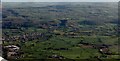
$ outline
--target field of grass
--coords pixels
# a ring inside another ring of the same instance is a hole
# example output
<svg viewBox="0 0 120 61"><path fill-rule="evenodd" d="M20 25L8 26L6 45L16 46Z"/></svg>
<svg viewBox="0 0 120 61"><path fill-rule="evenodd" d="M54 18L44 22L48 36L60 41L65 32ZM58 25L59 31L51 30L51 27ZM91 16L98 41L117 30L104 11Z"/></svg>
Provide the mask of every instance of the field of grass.
<svg viewBox="0 0 120 61"><path fill-rule="evenodd" d="M60 36L55 36L57 37L53 37L49 40L44 41L36 40L32 41L28 41L24 43L17 42L19 45L20 43L20 45L22 49L20 50L24 52L24 55L23 55L25 59L30 58L34 58L32 59L37 58L39 59L42 58L40 59L45 58L49 58L47 57L55 54L58 55L66 57L64 58L73 59L83 59L92 58L96 56L100 56L103 54L99 53L99 50L97 49L89 48L85 48L77 46L81 39L82 38L71 38ZM104 36L99 37L102 38L103 43L108 43L112 45L114 45L115 42L117 42L117 38L112 38ZM99 42L94 42L98 40L97 39L95 36L82 36L83 39L84 37L84 41L87 42L97 44L99 44ZM119 46L112 46L114 47L110 47L110 50L115 53L117 52L117 49L113 49L113 48L117 48ZM68 48L68 50L56 50L54 49L58 49L60 48ZM114 56L110 56L113 57L114 59ZM53 49L50 49L51 48Z"/></svg>
<svg viewBox="0 0 120 61"><path fill-rule="evenodd" d="M2 22L3 34L0 36L3 36L4 41L3 46L12 45L16 45L20 47L20 51L24 52L21 57L23 57L19 59L47 59L51 56L56 55L61 56L65 58L72 59L86 59L98 57L99 58L106 58L106 54L99 52L101 45L112 45L108 47L110 51L113 55L108 56L108 58L116 58L118 55L118 43L117 30L118 32L117 25L118 23L117 12L118 14L117 5L118 7L117 3L111 3L113 2L110 3L63 3L30 3L32 4L24 3L17 3L19 4L11 3L7 3L2 6L5 6L3 12L3 24ZM63 27L61 20L67 20L67 22ZM100 46L96 48L96 47L93 46L98 46L99 44ZM88 44L86 48L86 43ZM89 47L92 46L92 48Z"/></svg>

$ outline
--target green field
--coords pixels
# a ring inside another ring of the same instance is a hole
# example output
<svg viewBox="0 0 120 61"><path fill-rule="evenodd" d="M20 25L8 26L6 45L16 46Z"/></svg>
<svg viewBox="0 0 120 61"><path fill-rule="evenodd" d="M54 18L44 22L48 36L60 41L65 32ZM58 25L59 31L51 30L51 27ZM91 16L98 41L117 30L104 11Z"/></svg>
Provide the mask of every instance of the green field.
<svg viewBox="0 0 120 61"><path fill-rule="evenodd" d="M32 4L24 3L17 3L19 4L13 3L9 3L3 4L3 18L2 29L3 47L5 52L3 53L5 57L5 58L12 59L61 59L118 59L119 54L118 49L118 22L118 15L117 8L118 4L113 2L107 3L80 3L61 3L63 2L59 3L55 2L57 3L30 3ZM16 51L11 52L14 52L18 54L11 56L10 57L8 53L12 51L11 50L10 48L6 49L7 48L5 47L10 45L14 45L19 47L20 49L16 52Z"/></svg>

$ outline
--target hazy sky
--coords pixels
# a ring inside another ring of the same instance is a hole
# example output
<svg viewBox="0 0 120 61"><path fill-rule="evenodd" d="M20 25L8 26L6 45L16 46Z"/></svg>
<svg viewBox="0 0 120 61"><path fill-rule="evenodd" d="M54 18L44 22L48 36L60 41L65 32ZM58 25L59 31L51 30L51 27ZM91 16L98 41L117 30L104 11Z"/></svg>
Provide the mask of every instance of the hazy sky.
<svg viewBox="0 0 120 61"><path fill-rule="evenodd" d="M120 0L2 0L2 2L116 2L120 1Z"/></svg>

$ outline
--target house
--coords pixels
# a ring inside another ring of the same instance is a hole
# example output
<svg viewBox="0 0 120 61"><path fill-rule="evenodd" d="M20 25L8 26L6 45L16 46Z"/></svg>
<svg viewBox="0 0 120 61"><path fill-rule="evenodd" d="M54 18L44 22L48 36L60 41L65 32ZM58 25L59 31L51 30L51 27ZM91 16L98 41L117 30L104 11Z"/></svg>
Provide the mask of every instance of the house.
<svg viewBox="0 0 120 61"><path fill-rule="evenodd" d="M20 49L18 46L13 45L9 45L4 47L6 48L10 51L16 51Z"/></svg>
<svg viewBox="0 0 120 61"><path fill-rule="evenodd" d="M109 50L109 46L112 46L110 45L103 44L99 45L94 45L94 49L95 48L99 49L99 52L103 54L111 54Z"/></svg>
<svg viewBox="0 0 120 61"><path fill-rule="evenodd" d="M109 49L107 48L103 48L99 49L100 52L104 54L105 54L109 53Z"/></svg>
<svg viewBox="0 0 120 61"><path fill-rule="evenodd" d="M53 56L49 56L49 58L56 59L66 59L62 56L56 55L51 55Z"/></svg>
<svg viewBox="0 0 120 61"><path fill-rule="evenodd" d="M5 50L4 53L6 53L6 58L9 59L10 58L11 59L15 59L19 57L20 57L19 51L20 49L18 46L14 45L7 45L9 46L5 46L4 49Z"/></svg>
<svg viewBox="0 0 120 61"><path fill-rule="evenodd" d="M15 59L15 56L16 58L18 54L15 52L8 52L7 55L8 60L10 58L11 59Z"/></svg>

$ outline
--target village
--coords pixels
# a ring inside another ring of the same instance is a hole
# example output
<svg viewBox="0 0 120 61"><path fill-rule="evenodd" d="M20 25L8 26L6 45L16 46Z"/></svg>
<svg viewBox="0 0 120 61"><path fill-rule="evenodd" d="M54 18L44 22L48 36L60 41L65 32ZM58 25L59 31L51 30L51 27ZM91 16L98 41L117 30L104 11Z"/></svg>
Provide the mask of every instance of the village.
<svg viewBox="0 0 120 61"><path fill-rule="evenodd" d="M1 41L2 39L2 44L0 47L2 47L3 52L2 56L6 59L14 61L11 59L20 60L29 60L27 61L34 59L61 59L96 59L100 60L105 59L118 59L120 54L119 55L118 46L119 48L118 39L119 39L118 32L119 32L118 27L118 20L117 15L118 17L117 6L119 6L115 3L88 3L64 3L60 2L62 3L29 3L17 3L19 4L13 3L7 3L3 4L2 17L2 36Z"/></svg>
<svg viewBox="0 0 120 61"><path fill-rule="evenodd" d="M9 45L3 46L3 50L5 50L7 59L12 59L10 58L17 59L25 56L23 56L24 54L24 52L21 52L21 47L22 45L20 44L23 44L29 41L39 40L35 42L37 43L42 42L43 42L52 38L52 37L61 36L67 37L70 38L81 38L78 40L82 40L80 42L75 45L82 48L84 48L88 49L86 48L98 49L99 53L109 55L114 55L111 51L110 53L109 47L113 46L109 44L106 44L102 43L98 44L86 42L84 42L84 40L80 37L85 36L92 36L96 34L92 31L80 31L78 27L77 29L75 25L68 24L68 20L60 20L60 23L56 23L53 21L51 21L47 23L42 23L40 24L40 28L43 29L47 30L48 31L41 33L43 32L35 32L29 33L25 33L21 35L17 35L16 37L16 35L12 36L7 35L7 33L4 33L4 37L2 38L3 42L3 43L7 43L5 42L9 43ZM49 47L51 48L45 48L45 50L58 50L56 51L63 50L68 50L68 51L71 49L62 47L60 48L55 48ZM51 55L53 56L49 56L49 58L58 58L60 59L65 58L65 57L57 55ZM13 28L12 33L17 33L20 31L18 30L14 30ZM103 36L109 36L111 35L106 35L110 33L107 33L107 34ZM100 38L99 41L100 42L102 42ZM100 58L100 56L97 56L97 58ZM34 46L34 42L33 44L30 45ZM108 57L106 56L105 56L106 58ZM66 30L69 29L71 30ZM63 38L62 40L64 41ZM17 43L14 43L15 42Z"/></svg>

